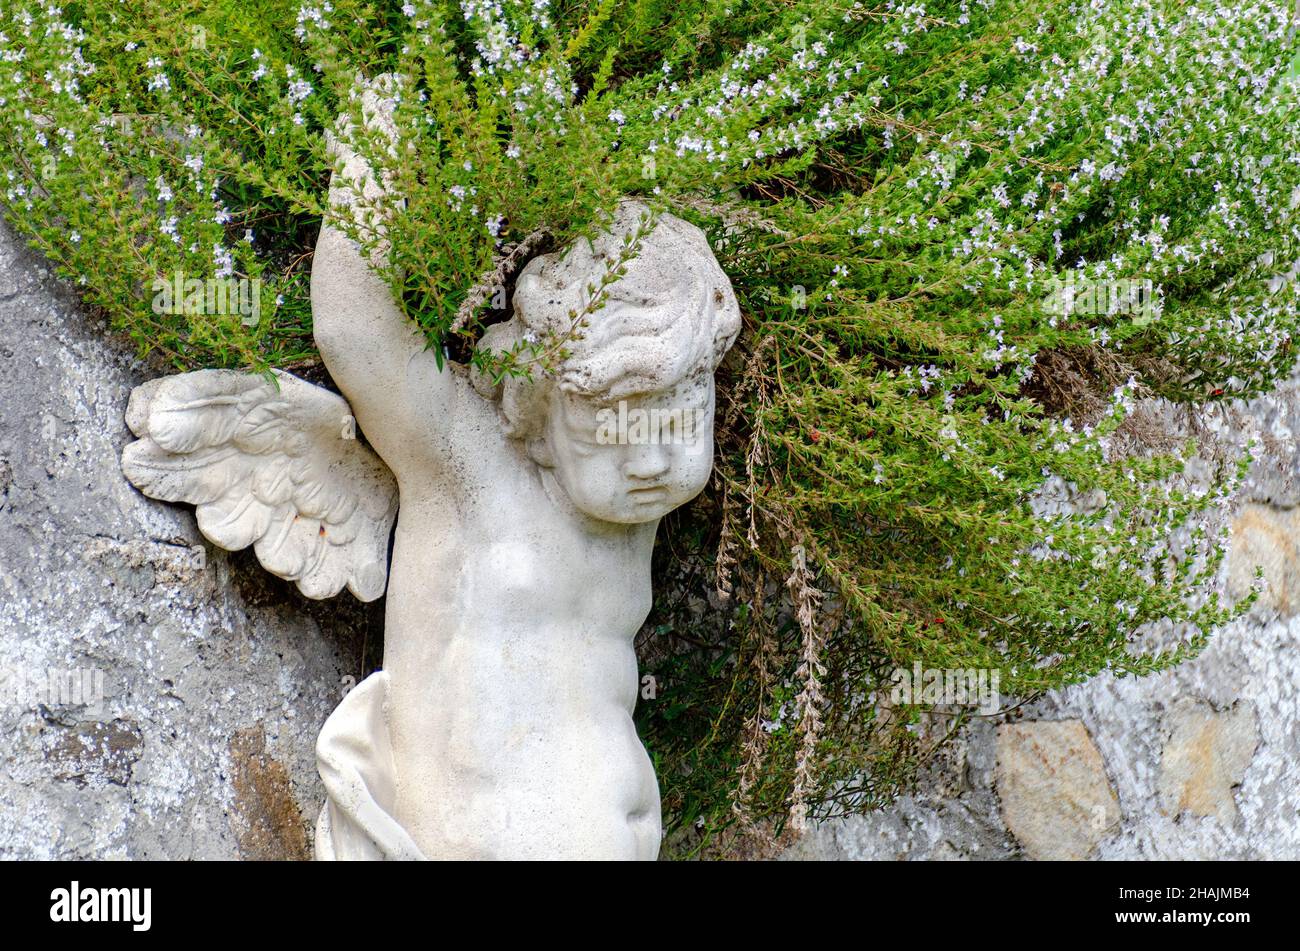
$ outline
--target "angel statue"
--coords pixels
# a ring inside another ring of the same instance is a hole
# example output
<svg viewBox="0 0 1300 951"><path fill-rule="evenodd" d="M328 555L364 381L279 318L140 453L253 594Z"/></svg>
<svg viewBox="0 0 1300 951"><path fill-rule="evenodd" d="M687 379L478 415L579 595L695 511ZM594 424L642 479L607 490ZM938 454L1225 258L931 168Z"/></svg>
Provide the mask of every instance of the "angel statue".
<svg viewBox="0 0 1300 951"><path fill-rule="evenodd" d="M658 781L631 718L640 683L632 639L651 607L651 552L659 519L702 491L712 467L714 371L741 328L737 300L702 231L666 213L645 234L646 206L623 201L600 236L530 260L517 277L510 320L490 326L478 346L496 353L565 331L585 294L641 227L640 251L551 368L498 381L430 352L424 335L399 309L377 268L386 261L383 246L367 257L337 224L357 206L345 196L383 197L383 184L355 151L331 136L341 167L330 182L330 209L316 244L311 281L315 341L340 396L290 375L204 370L154 380L133 391L126 418L137 439L122 454L125 477L151 498L196 504L197 525L209 541L231 551L251 545L263 566L313 598L333 597L345 586L362 601L387 593L383 666L348 693L323 726L315 751L327 796L316 829L317 859L655 859L662 837ZM363 96L364 121L392 131L392 102L369 85Z"/></svg>

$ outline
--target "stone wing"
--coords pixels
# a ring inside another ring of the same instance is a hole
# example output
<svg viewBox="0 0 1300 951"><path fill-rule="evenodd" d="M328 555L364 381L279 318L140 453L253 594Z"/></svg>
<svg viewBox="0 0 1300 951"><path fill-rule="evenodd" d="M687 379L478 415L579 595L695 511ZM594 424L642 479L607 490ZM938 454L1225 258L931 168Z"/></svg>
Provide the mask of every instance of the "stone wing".
<svg viewBox="0 0 1300 951"><path fill-rule="evenodd" d="M123 450L122 467L127 479L150 498L195 504L198 527L206 538L229 551L252 545L261 564L275 575L294 581L308 598L334 597L345 585L362 602L377 599L386 589L389 538L399 501L395 477L375 453L358 440L349 405L341 396L277 370L269 377L236 371L204 370L156 379L133 390L126 421L138 439Z"/></svg>

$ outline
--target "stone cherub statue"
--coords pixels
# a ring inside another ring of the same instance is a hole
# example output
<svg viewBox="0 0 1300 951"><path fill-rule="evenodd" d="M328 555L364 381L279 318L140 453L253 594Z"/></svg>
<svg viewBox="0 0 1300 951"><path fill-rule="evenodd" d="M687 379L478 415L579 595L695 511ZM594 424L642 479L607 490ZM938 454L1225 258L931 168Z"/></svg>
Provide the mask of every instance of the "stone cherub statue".
<svg viewBox="0 0 1300 951"><path fill-rule="evenodd" d="M633 638L651 606L650 553L659 519L703 489L712 465L713 372L740 329L734 293L699 228L664 214L558 368L497 384L448 360L441 370L422 333L402 315L373 266L341 231L326 221L316 245L311 287L315 339L326 366L345 398L281 372L276 387L259 375L204 370L151 381L134 391L126 418L137 439L122 454L126 477L150 497L197 504L197 523L209 541L232 551L252 544L262 565L316 599L334 596L345 586L363 601L388 593L383 667L352 690L325 723L316 748L327 797L316 833L317 858L656 858L662 833L657 780L631 719L639 684ZM566 328L590 281L598 279L647 209L625 201L599 239L532 260L516 279L511 320L491 327L479 345L498 350ZM331 206L345 214L344 189L376 197L382 187L361 158L338 141L345 180L331 182ZM610 439L600 425L614 409L641 412L640 438ZM391 104L366 91L367 122L391 123ZM674 426L684 418L701 421L685 439ZM386 571L390 530L397 517L390 578ZM350 431L353 414L373 453Z"/></svg>

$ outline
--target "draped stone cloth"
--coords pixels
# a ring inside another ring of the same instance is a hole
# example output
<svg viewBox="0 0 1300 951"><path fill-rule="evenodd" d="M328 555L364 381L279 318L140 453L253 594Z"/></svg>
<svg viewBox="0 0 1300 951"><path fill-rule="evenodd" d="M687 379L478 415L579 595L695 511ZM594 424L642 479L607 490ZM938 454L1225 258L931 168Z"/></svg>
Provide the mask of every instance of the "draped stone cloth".
<svg viewBox="0 0 1300 951"><path fill-rule="evenodd" d="M315 854L316 860L418 860L426 857L392 814L396 799L396 778L387 719L388 676L379 670L349 692L324 724L316 745L318 767L327 795L316 828Z"/></svg>

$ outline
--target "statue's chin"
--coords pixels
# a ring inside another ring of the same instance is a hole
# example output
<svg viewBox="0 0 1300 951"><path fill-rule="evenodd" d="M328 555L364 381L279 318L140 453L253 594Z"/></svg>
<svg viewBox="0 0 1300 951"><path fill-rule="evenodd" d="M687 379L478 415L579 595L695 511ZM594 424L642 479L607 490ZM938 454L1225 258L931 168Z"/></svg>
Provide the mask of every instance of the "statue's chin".
<svg viewBox="0 0 1300 951"><path fill-rule="evenodd" d="M575 505L585 514L598 520L617 524L630 525L648 523L660 519L687 500L668 496L645 496L638 498L636 493L629 493L629 498L621 498L615 502L594 504L589 502L575 500Z"/></svg>

